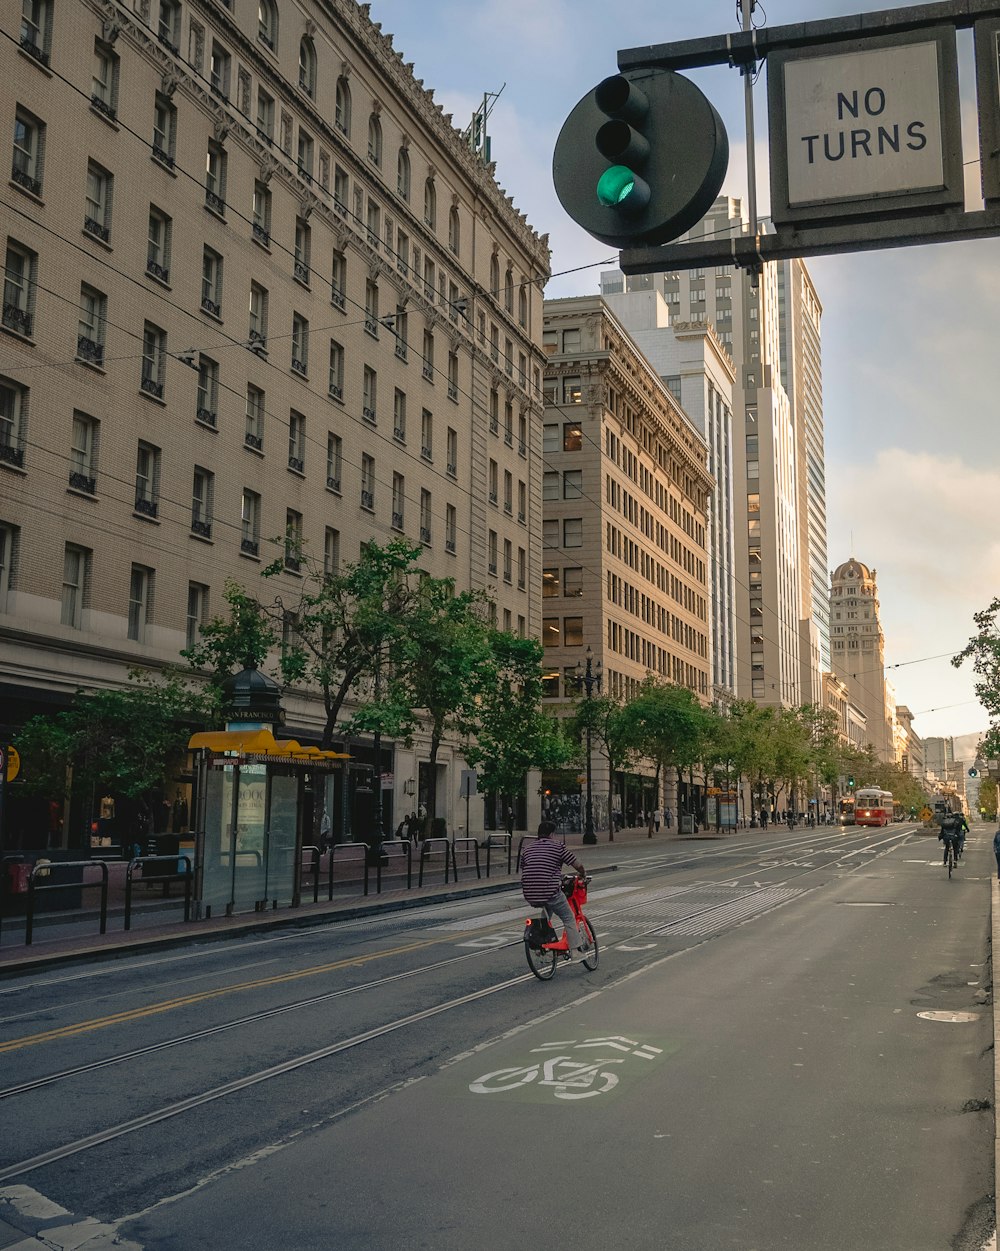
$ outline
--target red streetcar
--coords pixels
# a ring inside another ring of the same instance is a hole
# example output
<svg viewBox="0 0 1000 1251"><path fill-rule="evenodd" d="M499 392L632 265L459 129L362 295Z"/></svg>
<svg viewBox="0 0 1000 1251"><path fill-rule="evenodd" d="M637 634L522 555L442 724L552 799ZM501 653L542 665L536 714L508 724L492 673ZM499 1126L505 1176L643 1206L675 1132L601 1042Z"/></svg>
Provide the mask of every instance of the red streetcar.
<svg viewBox="0 0 1000 1251"><path fill-rule="evenodd" d="M893 797L891 793L877 788L867 788L857 791L855 799L855 824L859 826L885 827L893 820Z"/></svg>

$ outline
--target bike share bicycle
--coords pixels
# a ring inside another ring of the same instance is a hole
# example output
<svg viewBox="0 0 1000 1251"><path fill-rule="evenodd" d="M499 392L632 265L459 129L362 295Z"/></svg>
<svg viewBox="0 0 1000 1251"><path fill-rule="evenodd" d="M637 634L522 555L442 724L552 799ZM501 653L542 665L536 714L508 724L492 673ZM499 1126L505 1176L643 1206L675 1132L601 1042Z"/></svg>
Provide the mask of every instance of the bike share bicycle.
<svg viewBox="0 0 1000 1251"><path fill-rule="evenodd" d="M543 910L540 916L527 918L525 922L524 944L527 963L533 974L542 981L553 977L558 963L572 961L566 934L557 939L547 913ZM587 970L592 971L598 967L599 955L597 938L592 926L582 910L587 900L587 886L592 879L575 876L563 876L561 883L562 889L573 912L580 935L590 945L580 961Z"/></svg>

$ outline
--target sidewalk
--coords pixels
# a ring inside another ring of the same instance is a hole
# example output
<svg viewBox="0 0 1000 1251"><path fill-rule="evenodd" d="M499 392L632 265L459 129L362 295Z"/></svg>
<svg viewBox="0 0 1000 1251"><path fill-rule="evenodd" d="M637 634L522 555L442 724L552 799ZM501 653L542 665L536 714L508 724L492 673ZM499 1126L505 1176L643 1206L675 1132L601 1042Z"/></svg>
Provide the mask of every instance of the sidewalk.
<svg viewBox="0 0 1000 1251"><path fill-rule="evenodd" d="M476 878L474 857L457 848L458 880L444 885L443 859L435 856L425 869L424 886L418 887L419 860L414 856L412 888L394 885L386 889L386 881L397 882L400 875L383 873L383 891L377 895L375 869L370 870L370 894L363 896L361 880L334 879L334 900L326 898L328 887L325 875L320 876L320 901L312 903L312 878L303 874L303 903L297 907L184 922L179 884L172 885L172 898L164 901L157 887L152 897L137 889L133 902L133 929L124 931L124 885L109 894L107 932L101 936L96 903L76 912L44 913L35 916L32 945L25 945L23 917L4 917L0 933L0 977L89 958L118 958L128 953L166 949L208 939L214 940L297 926L310 926L504 891L519 882L517 873L506 874L506 856L494 850L489 879L485 875L485 852L479 852L483 878ZM717 838L713 830L681 839L674 830L648 836L644 827L617 831L611 843L606 832L598 834L598 844L583 847L581 834L567 834L566 843L591 871L614 871L618 864L679 842ZM515 834L511 866L514 870L519 839ZM98 890L86 890L84 898L98 899Z"/></svg>

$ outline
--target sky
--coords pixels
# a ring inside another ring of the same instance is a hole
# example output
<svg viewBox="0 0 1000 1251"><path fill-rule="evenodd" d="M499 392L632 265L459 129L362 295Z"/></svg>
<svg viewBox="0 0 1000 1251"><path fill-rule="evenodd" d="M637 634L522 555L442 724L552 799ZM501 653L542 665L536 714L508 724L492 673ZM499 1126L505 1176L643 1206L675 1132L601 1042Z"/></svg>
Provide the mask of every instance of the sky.
<svg viewBox="0 0 1000 1251"><path fill-rule="evenodd" d="M967 735L986 729L989 720L974 697L972 669L949 664L975 631L972 615L1000 593L1000 532L994 519L1000 499L1000 457L992 440L1000 393L1000 352L996 331L1000 301L1000 240L981 240L812 259L807 261L824 307L822 334L829 561L831 569L852 556L877 570L887 672L922 737ZM617 253L589 237L564 214L551 185L551 159L559 128L577 101L617 68L617 49L730 33L741 27L737 0L465 0L372 0L371 14L461 130L487 93L502 90L488 123L498 181L537 232L549 235L553 275L545 294L552 297L595 293L601 270L616 268ZM738 72L723 65L689 73L717 108L729 133L731 156L723 193L745 196L747 184L743 86ZM894 7L869 0L768 0L757 5L754 24L774 26ZM981 208L970 35L959 32L967 208ZM768 210L766 68L755 86L758 206L762 216Z"/></svg>

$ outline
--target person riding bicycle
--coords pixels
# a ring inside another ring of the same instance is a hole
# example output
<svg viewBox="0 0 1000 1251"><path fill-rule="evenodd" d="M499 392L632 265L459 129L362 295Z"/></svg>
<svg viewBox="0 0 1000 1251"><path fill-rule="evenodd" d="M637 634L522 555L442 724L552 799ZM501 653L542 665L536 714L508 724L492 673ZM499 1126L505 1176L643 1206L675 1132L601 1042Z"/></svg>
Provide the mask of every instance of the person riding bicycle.
<svg viewBox="0 0 1000 1251"><path fill-rule="evenodd" d="M938 838L943 844L943 863L947 863L949 850L953 850L957 862L959 853L960 835L961 826L959 820L964 824L964 815L953 813L946 813L942 819Z"/></svg>
<svg viewBox="0 0 1000 1251"><path fill-rule="evenodd" d="M969 831L969 826L966 818L964 812L959 811L954 814L954 827L957 840L956 857L961 858L964 853L964 848L967 835Z"/></svg>
<svg viewBox="0 0 1000 1251"><path fill-rule="evenodd" d="M561 887L562 869L564 865L572 866L580 877L586 876L584 866L565 845L554 840L555 826L552 821L544 820L539 823L536 841L525 846L521 854L521 875L522 893L529 904L544 907L550 921L555 914L563 922L568 948L577 956L585 955L590 945L579 931L571 907Z"/></svg>

